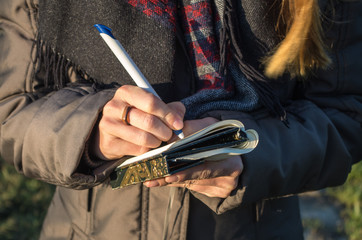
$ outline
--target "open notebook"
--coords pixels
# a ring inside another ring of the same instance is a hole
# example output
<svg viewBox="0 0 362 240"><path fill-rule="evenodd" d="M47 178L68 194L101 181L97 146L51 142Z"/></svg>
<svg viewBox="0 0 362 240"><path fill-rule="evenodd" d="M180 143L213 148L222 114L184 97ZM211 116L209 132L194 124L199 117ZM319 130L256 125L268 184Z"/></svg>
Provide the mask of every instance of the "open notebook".
<svg viewBox="0 0 362 240"><path fill-rule="evenodd" d="M205 161L220 161L232 155L239 155L248 153L254 149L258 143L258 135L256 131L251 129L245 130L244 126L240 121L234 120L224 120L211 125L183 139L181 139L169 144L150 151L139 156L129 158L116 168L111 175L111 186L114 188L121 188L133 184L140 183L145 181L163 177L194 166L202 163Z"/></svg>

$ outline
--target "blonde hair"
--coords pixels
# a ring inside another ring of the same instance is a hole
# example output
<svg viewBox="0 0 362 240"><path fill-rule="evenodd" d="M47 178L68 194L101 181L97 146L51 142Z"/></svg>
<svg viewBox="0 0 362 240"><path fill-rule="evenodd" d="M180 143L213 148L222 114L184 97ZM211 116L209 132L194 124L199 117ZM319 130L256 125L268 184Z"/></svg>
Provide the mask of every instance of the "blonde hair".
<svg viewBox="0 0 362 240"><path fill-rule="evenodd" d="M285 72L289 72L293 76L305 76L307 72L308 72L314 68L323 68L329 65L331 61L327 54L323 41L320 13L318 4L318 0L282 0L280 14L276 26L276 31L285 37L273 52L271 56L266 57L263 61L265 65L265 75L271 78L276 78Z"/></svg>

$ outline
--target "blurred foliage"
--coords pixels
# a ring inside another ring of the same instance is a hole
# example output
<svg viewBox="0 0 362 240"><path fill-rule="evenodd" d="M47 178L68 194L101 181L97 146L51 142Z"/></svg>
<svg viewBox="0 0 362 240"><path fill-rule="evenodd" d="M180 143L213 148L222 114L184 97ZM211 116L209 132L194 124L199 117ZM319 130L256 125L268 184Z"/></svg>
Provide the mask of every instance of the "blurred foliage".
<svg viewBox="0 0 362 240"><path fill-rule="evenodd" d="M337 199L341 203L345 206L345 207L342 213L345 223L345 230L350 240L362 240L362 162L358 162L360 163L354 165L350 174L345 184L339 187L327 189L327 194Z"/></svg>
<svg viewBox="0 0 362 240"><path fill-rule="evenodd" d="M15 168L1 161L0 158L0 239L5 240L27 240L38 239L43 220L52 197L54 190L54 186L33 179L29 179L16 172Z"/></svg>

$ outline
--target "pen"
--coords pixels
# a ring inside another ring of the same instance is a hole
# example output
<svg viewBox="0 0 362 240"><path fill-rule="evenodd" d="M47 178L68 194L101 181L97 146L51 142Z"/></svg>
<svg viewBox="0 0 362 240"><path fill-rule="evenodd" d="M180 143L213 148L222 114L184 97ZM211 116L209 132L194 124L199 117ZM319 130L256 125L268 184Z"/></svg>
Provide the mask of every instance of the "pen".
<svg viewBox="0 0 362 240"><path fill-rule="evenodd" d="M145 77L131 58L117 39L113 36L112 31L109 27L99 24L94 25L100 33L101 36L108 46L112 51L121 63L125 69L134 81L138 87L142 88L158 97L160 99L161 99L157 93L150 84ZM182 130L174 130L174 132L180 139L184 138L184 134L183 134Z"/></svg>

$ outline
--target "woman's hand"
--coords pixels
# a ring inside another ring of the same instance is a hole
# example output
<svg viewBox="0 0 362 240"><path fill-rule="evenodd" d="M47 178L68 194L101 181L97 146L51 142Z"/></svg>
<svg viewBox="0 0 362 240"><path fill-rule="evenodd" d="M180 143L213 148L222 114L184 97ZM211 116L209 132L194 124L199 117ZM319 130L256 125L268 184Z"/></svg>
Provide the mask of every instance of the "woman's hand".
<svg viewBox="0 0 362 240"><path fill-rule="evenodd" d="M170 140L173 134L172 130L183 129L183 119L185 111L184 105L180 102L175 102L166 104L152 94L136 86L125 85L119 88L112 99L104 106L101 119L95 130L96 131L91 142L93 153L98 157L105 160L116 159L126 155L139 155L146 152L151 148L156 148L164 141ZM130 125L128 125L122 121L122 114L128 105L132 107L128 113L128 121Z"/></svg>
<svg viewBox="0 0 362 240"><path fill-rule="evenodd" d="M237 186L240 174L242 173L243 167L242 161L240 156L235 156L224 160L212 162L212 161L203 163L199 165L180 172L167 177L145 182L144 185L148 187L166 186L179 187L184 187L203 194L210 197L216 197L225 198L229 196L230 194ZM199 119L201 120L186 121L183 131L187 135L211 124L218 120L211 118Z"/></svg>

